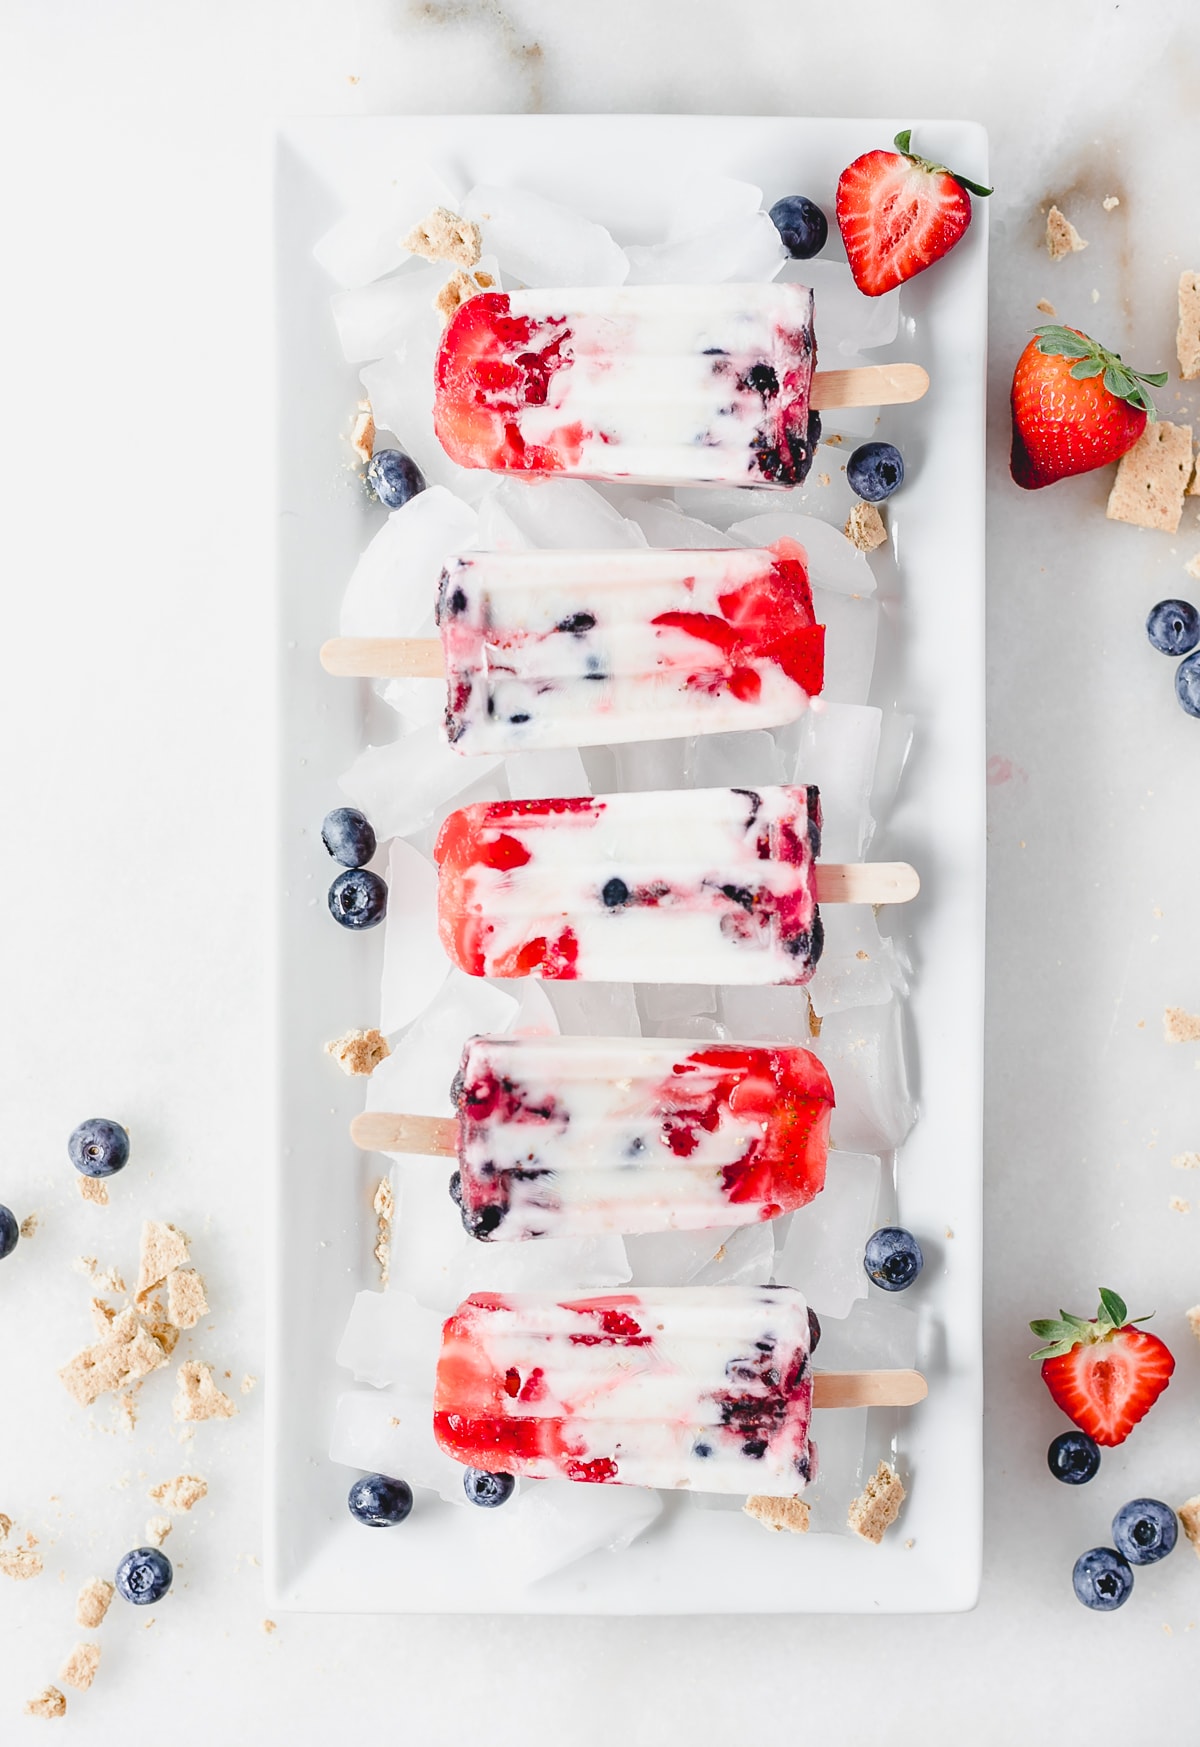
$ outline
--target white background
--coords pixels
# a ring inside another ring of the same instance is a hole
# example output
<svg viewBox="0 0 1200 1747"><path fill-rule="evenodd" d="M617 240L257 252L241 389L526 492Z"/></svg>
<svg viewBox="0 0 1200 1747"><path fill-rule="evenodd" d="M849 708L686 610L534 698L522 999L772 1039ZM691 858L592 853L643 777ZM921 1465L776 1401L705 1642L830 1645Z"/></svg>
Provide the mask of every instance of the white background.
<svg viewBox="0 0 1200 1747"><path fill-rule="evenodd" d="M1200 1566L1188 1548L1146 1573L1119 1616L1091 1617L1070 1598L1069 1567L1128 1495L1200 1492L1200 1355L1181 1313L1200 1298L1200 1182L1170 1168L1171 1154L1200 1148L1200 1051L1161 1042L1164 1005L1200 1010L1195 807L1200 731L1174 704L1169 664L1146 646L1141 621L1156 598L1200 589L1181 569L1200 547L1194 499L1177 538L1107 525L1103 475L1023 495L1006 478L1006 380L1042 296L1146 369L1173 365L1174 284L1181 267L1199 267L1200 33L1184 3L965 6L938 0L819 8L786 0L511 0L190 3L168 0L7 0L0 12L0 146L3 182L0 510L4 856L0 902L0 1199L43 1220L0 1278L0 1509L40 1535L46 1575L0 1588L0 1740L31 1738L20 1710L70 1649L75 1587L143 1536L146 1485L188 1466L210 1478L211 1496L170 1542L179 1580L153 1624L118 1606L100 1632L106 1663L59 1728L100 1747L155 1728L183 1747L226 1734L301 1743L394 1734L423 1747L486 1737L493 1747L596 1747L776 1733L838 1744L1121 1738L1163 1744L1191 1738L1200 1647ZM168 1380L152 1379L135 1436L84 1424L52 1372L86 1337L86 1285L68 1266L83 1251L132 1267L137 1221L154 1213L190 1230L215 1308L192 1348L234 1376L262 1371L261 1189L267 1143L272 869L269 121L277 114L541 108L965 115L991 129L994 200L989 572L991 811L987 1150L988 1508L983 1600L974 1615L941 1619L536 1621L285 1618L265 1634L258 1557L262 1387L181 1450L167 1427ZM1089 1307L1101 1281L1149 1311L1180 1360L1169 1394L1089 1488L1068 1492L1046 1475L1043 1450L1060 1421L1027 1361L1029 1316ZM71 1125L93 1111L127 1120L138 1152L106 1212L82 1205L62 1148ZM1041 206L1058 196L1092 247L1056 266L1040 250ZM1200 415L1200 396L1173 381L1158 397L1167 416Z"/></svg>

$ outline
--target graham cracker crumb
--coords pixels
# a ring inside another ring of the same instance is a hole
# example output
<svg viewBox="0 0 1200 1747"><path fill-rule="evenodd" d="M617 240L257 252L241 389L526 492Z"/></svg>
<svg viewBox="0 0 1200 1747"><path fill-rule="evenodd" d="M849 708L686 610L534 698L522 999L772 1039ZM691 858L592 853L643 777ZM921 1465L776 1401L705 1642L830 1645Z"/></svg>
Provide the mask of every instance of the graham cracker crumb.
<svg viewBox="0 0 1200 1747"><path fill-rule="evenodd" d="M84 1255L78 1255L73 1260L71 1264L73 1270L89 1278L93 1276L98 1266L97 1258Z"/></svg>
<svg viewBox="0 0 1200 1747"><path fill-rule="evenodd" d="M103 1336L107 1335L116 1316L116 1311L99 1298L94 1296L90 1299L89 1308L94 1330L98 1335Z"/></svg>
<svg viewBox="0 0 1200 1747"><path fill-rule="evenodd" d="M465 272L457 269L440 289L433 302L434 309L448 322L462 304L477 292L478 288L472 278Z"/></svg>
<svg viewBox="0 0 1200 1747"><path fill-rule="evenodd" d="M493 276L489 273L482 271L475 271L474 276L477 285L482 289L486 290L491 288L496 282Z"/></svg>
<svg viewBox="0 0 1200 1747"><path fill-rule="evenodd" d="M429 262L448 261L462 268L474 268L481 256L481 232L477 224L456 214L444 206L438 206L403 239L403 247Z"/></svg>
<svg viewBox="0 0 1200 1747"><path fill-rule="evenodd" d="M92 1684L98 1668L101 1652L99 1644L82 1641L75 1646L59 1674L66 1685L80 1691L87 1691Z"/></svg>
<svg viewBox="0 0 1200 1747"><path fill-rule="evenodd" d="M373 1253L379 1265L381 1287L387 1289L390 1272L391 1233L395 1209L394 1196L389 1176L379 1180L373 1200L373 1209L377 1216L377 1239Z"/></svg>
<svg viewBox="0 0 1200 1747"><path fill-rule="evenodd" d="M19 1235L21 1239L27 1240L33 1237L38 1230L39 1218L36 1213L30 1213L19 1223Z"/></svg>
<svg viewBox="0 0 1200 1747"><path fill-rule="evenodd" d="M1161 420L1147 424L1136 444L1121 458L1106 509L1107 518L1168 532L1176 532L1182 514L1184 493L1192 474L1192 427Z"/></svg>
<svg viewBox="0 0 1200 1747"><path fill-rule="evenodd" d="M142 1225L138 1277L134 1298L140 1302L156 1287L164 1283L171 1272L186 1265L189 1260L187 1237L170 1223L146 1220Z"/></svg>
<svg viewBox="0 0 1200 1747"><path fill-rule="evenodd" d="M915 1545L915 1538L909 1538L905 1540L904 1545L905 1550L911 1550Z"/></svg>
<svg viewBox="0 0 1200 1747"><path fill-rule="evenodd" d="M1200 1493L1189 1499L1176 1510L1185 1534L1200 1558Z"/></svg>
<svg viewBox="0 0 1200 1747"><path fill-rule="evenodd" d="M1056 205L1052 205L1047 216L1046 245L1051 261L1056 261L1073 252L1080 252L1089 245Z"/></svg>
<svg viewBox="0 0 1200 1747"><path fill-rule="evenodd" d="M25 1714L48 1719L60 1718L66 1714L67 1702L64 1694L54 1686L48 1684L39 1695L25 1704Z"/></svg>
<svg viewBox="0 0 1200 1747"><path fill-rule="evenodd" d="M1186 1314L1190 1329L1196 1339L1200 1342L1200 1304L1188 1310Z"/></svg>
<svg viewBox="0 0 1200 1747"><path fill-rule="evenodd" d="M132 1307L127 1307L114 1318L109 1335L77 1354L58 1373L66 1388L82 1406L91 1406L102 1394L114 1391L131 1379L141 1378L166 1363L166 1356L159 1344L141 1323Z"/></svg>
<svg viewBox="0 0 1200 1747"><path fill-rule="evenodd" d="M828 487L831 482L831 476L826 472L822 472L817 477L817 481L821 486Z"/></svg>
<svg viewBox="0 0 1200 1747"><path fill-rule="evenodd" d="M1184 567L1187 574L1195 580L1200 580L1200 553L1197 553Z"/></svg>
<svg viewBox="0 0 1200 1747"><path fill-rule="evenodd" d="M858 1536L875 1544L880 1543L886 1530L896 1519L906 1495L905 1490L896 1473L885 1463L881 1461L874 1476L867 1481L863 1491L849 1506L847 1521L849 1528Z"/></svg>
<svg viewBox="0 0 1200 1747"><path fill-rule="evenodd" d="M86 1629L97 1629L103 1621L115 1592L113 1582L95 1576L83 1586L78 1595L76 1605L76 1622Z"/></svg>
<svg viewBox="0 0 1200 1747"><path fill-rule="evenodd" d="M12 1528L12 1519L4 1513L0 1512L0 1543L6 1540Z"/></svg>
<svg viewBox="0 0 1200 1747"><path fill-rule="evenodd" d="M242 1378L239 1387L242 1394L247 1395L256 1387L258 1378L250 1374L245 1374Z"/></svg>
<svg viewBox="0 0 1200 1747"><path fill-rule="evenodd" d="M953 1240L955 1236L953 1229L948 1224L945 1228L945 1236L947 1240Z"/></svg>
<svg viewBox="0 0 1200 1747"><path fill-rule="evenodd" d="M796 1534L805 1534L809 1532L810 1522L810 1506L798 1497L788 1498L754 1495L745 1500L743 1511L768 1529L778 1532L785 1531Z"/></svg>
<svg viewBox="0 0 1200 1747"><path fill-rule="evenodd" d="M149 1497L173 1514L183 1514L188 1512L208 1494L208 1483L201 1477L189 1474L180 1474L150 1489Z"/></svg>
<svg viewBox="0 0 1200 1747"><path fill-rule="evenodd" d="M277 1629L277 1623L273 1620L268 1618L263 1620L262 1625L263 1631L268 1635L273 1634Z"/></svg>
<svg viewBox="0 0 1200 1747"><path fill-rule="evenodd" d="M1177 354L1182 380L1189 381L1200 378L1200 275L1193 271L1185 271L1180 276L1178 286L1178 305Z"/></svg>
<svg viewBox="0 0 1200 1747"><path fill-rule="evenodd" d="M172 1327L180 1330L193 1328L209 1310L203 1279L194 1268L174 1269L167 1277L167 1320Z"/></svg>
<svg viewBox="0 0 1200 1747"><path fill-rule="evenodd" d="M861 552L868 553L886 542L887 537L885 525L878 509L873 503L858 502L850 510L844 528L844 534Z"/></svg>
<svg viewBox="0 0 1200 1747"><path fill-rule="evenodd" d="M172 1524L170 1518L165 1515L157 1515L147 1520L145 1531L146 1543L160 1549L172 1530Z"/></svg>
<svg viewBox="0 0 1200 1747"><path fill-rule="evenodd" d="M352 1030L340 1037L325 1044L325 1052L334 1059L348 1076L369 1076L391 1053L385 1036L376 1027L365 1030Z"/></svg>
<svg viewBox="0 0 1200 1747"><path fill-rule="evenodd" d="M77 1178L77 1186L82 1199L96 1205L105 1206L109 1205L109 1196L106 1184L103 1179L87 1177L82 1175Z"/></svg>
<svg viewBox="0 0 1200 1747"><path fill-rule="evenodd" d="M822 436L822 442L827 446L841 446L845 442L843 437L839 432L828 436ZM843 466L842 471L846 471Z"/></svg>
<svg viewBox="0 0 1200 1747"><path fill-rule="evenodd" d="M191 1361L180 1366L177 1373L177 1392L173 1401L173 1413L176 1422L201 1421L231 1418L237 1411L235 1404L213 1381L213 1366L199 1361Z"/></svg>
<svg viewBox="0 0 1200 1747"><path fill-rule="evenodd" d="M1189 1201L1177 1196L1172 1196L1169 1201L1169 1205L1172 1211L1179 1213L1190 1213L1191 1209L1191 1205Z"/></svg>
<svg viewBox="0 0 1200 1747"><path fill-rule="evenodd" d="M112 1266L103 1270L94 1271L91 1281L99 1292L114 1294L124 1294L127 1290L125 1280L119 1271Z"/></svg>
<svg viewBox="0 0 1200 1747"><path fill-rule="evenodd" d="M1119 196L1111 195L1104 198L1101 204L1104 211L1108 212L1116 209L1120 204Z"/></svg>
<svg viewBox="0 0 1200 1747"><path fill-rule="evenodd" d="M370 399L364 399L358 403L350 440L352 449L365 466L372 458L376 429Z"/></svg>
<svg viewBox="0 0 1200 1747"><path fill-rule="evenodd" d="M20 1547L10 1552L0 1552L0 1573L16 1581L27 1581L42 1575L43 1563L41 1556L28 1547Z"/></svg>
<svg viewBox="0 0 1200 1747"><path fill-rule="evenodd" d="M1175 1007L1167 1007L1164 1013L1164 1039L1169 1043L1200 1041L1200 1016L1191 1015L1181 1008Z"/></svg>
<svg viewBox="0 0 1200 1747"><path fill-rule="evenodd" d="M137 1412L133 1390L125 1390L118 1393L115 1400L118 1422L124 1430L131 1432L136 1429L137 1421Z"/></svg>
<svg viewBox="0 0 1200 1747"><path fill-rule="evenodd" d="M1049 300L1043 298L1038 300L1035 306L1037 310L1051 318L1057 317L1057 311L1055 307Z"/></svg>

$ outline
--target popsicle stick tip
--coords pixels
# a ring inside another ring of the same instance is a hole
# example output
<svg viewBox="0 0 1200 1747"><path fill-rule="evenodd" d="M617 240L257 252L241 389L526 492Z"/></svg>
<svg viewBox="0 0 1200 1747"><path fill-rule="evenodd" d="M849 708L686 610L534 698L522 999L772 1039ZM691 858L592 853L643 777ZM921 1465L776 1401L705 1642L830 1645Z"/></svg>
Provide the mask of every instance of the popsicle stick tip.
<svg viewBox="0 0 1200 1747"><path fill-rule="evenodd" d="M905 862L881 863L856 864L818 863L816 871L817 896L820 903L867 903L876 905L911 901L920 891L920 879L915 869Z"/></svg>
<svg viewBox="0 0 1200 1747"><path fill-rule="evenodd" d="M817 372L813 376L810 393L810 406L822 410L843 407L905 404L920 400L929 389L929 375L922 366L911 363L893 363Z"/></svg>

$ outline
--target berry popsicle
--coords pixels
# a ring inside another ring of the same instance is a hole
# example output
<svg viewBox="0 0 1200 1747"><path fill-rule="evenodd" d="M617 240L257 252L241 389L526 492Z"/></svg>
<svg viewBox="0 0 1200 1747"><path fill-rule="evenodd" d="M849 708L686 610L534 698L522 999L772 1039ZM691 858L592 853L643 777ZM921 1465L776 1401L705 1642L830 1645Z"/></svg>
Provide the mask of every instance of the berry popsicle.
<svg viewBox="0 0 1200 1747"><path fill-rule="evenodd" d="M434 1433L441 1448L455 1460L484 1471L717 1492L797 1495L816 1474L816 1449L810 1436L812 1406L912 1402L925 1396L925 1382L915 1371L854 1373L813 1380L809 1315L803 1295L790 1287L655 1288L562 1301L551 1294L472 1294L445 1323L433 1401Z"/></svg>
<svg viewBox="0 0 1200 1747"><path fill-rule="evenodd" d="M435 368L434 428L449 457L462 466L622 481L792 486L805 480L821 432L816 404L837 405L840 393L868 404L919 398L929 379L917 366L886 366L814 379L813 292L794 283L541 289L476 294L460 306L443 334Z"/></svg>
<svg viewBox="0 0 1200 1747"><path fill-rule="evenodd" d="M449 814L437 839L439 934L450 959L473 976L733 984L804 983L816 967L824 938L817 899L871 902L901 901L916 894L916 874L903 864L815 869L820 847L820 804L816 787L776 787L756 791L731 789L629 793L593 797L477 803Z"/></svg>
<svg viewBox="0 0 1200 1747"><path fill-rule="evenodd" d="M438 609L442 646L414 639L336 639L324 646L321 660L332 673L380 677L446 672L448 687L446 737L461 753L480 754L609 743L781 725L799 717L823 685L824 628L815 623L804 549L786 538L769 548L680 552L653 550L470 553L451 558L441 578Z"/></svg>
<svg viewBox="0 0 1200 1747"><path fill-rule="evenodd" d="M457 1154L459 1168L451 1187L469 1234L488 1241L745 1225L788 1213L810 1202L824 1186L833 1089L825 1068L813 1054L799 1047L646 1039L501 1035L469 1039L453 1089L456 1120L365 1112L350 1125L353 1138L366 1149Z"/></svg>

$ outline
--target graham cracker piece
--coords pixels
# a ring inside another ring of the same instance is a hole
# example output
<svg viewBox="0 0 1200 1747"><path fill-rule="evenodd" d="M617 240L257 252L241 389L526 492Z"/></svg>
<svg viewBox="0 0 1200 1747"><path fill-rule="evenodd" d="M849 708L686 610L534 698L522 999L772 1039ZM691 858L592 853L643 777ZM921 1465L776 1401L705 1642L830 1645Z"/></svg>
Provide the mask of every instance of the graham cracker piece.
<svg viewBox="0 0 1200 1747"><path fill-rule="evenodd" d="M173 1414L177 1422L201 1421L231 1418L237 1411L235 1404L213 1381L213 1365L204 1362L191 1361L180 1366L177 1373L177 1392L173 1400Z"/></svg>
<svg viewBox="0 0 1200 1747"><path fill-rule="evenodd" d="M193 1328L209 1311L203 1279L194 1268L174 1269L167 1277L167 1320L172 1327L179 1330Z"/></svg>
<svg viewBox="0 0 1200 1747"><path fill-rule="evenodd" d="M20 1547L10 1552L0 1552L0 1573L16 1581L28 1581L41 1575L44 1567L41 1556L29 1547Z"/></svg>
<svg viewBox="0 0 1200 1747"><path fill-rule="evenodd" d="M33 1699L25 1703L24 1710L26 1715L50 1719L60 1718L66 1714L67 1702L64 1694L56 1687L48 1685Z"/></svg>
<svg viewBox="0 0 1200 1747"><path fill-rule="evenodd" d="M1189 1499L1176 1510L1185 1535L1200 1558L1200 1493Z"/></svg>
<svg viewBox="0 0 1200 1747"><path fill-rule="evenodd" d="M390 1177L385 1176L379 1180L373 1200L373 1209L377 1216L377 1239L373 1254L380 1267L380 1279L381 1289L386 1289L389 1283L392 1226L395 1210L395 1202Z"/></svg>
<svg viewBox="0 0 1200 1747"><path fill-rule="evenodd" d="M778 1532L785 1531L796 1534L806 1534L810 1529L810 1506L798 1497L788 1498L754 1495L746 1499L743 1511L768 1529Z"/></svg>
<svg viewBox="0 0 1200 1747"><path fill-rule="evenodd" d="M6 1540L12 1528L12 1519L4 1513L0 1512L0 1543Z"/></svg>
<svg viewBox="0 0 1200 1747"><path fill-rule="evenodd" d="M885 525L878 509L873 503L862 501L855 504L849 512L844 529L845 536L862 552L868 553L886 542L887 537Z"/></svg>
<svg viewBox="0 0 1200 1747"><path fill-rule="evenodd" d="M105 1180L80 1175L77 1179L77 1186L82 1199L96 1205L105 1206L109 1205L109 1195Z"/></svg>
<svg viewBox="0 0 1200 1747"><path fill-rule="evenodd" d="M1167 1007L1164 1012L1164 1039L1169 1043L1200 1041L1200 1016L1191 1015L1180 1007Z"/></svg>
<svg viewBox="0 0 1200 1747"><path fill-rule="evenodd" d="M351 445L355 453L365 466L372 458L376 429L371 404L368 398L358 402L355 419L351 434Z"/></svg>
<svg viewBox="0 0 1200 1747"><path fill-rule="evenodd" d="M115 1592L113 1582L94 1576L83 1586L78 1595L76 1605L76 1622L86 1629L96 1629L103 1621Z"/></svg>
<svg viewBox="0 0 1200 1747"><path fill-rule="evenodd" d="M1184 495L1192 474L1192 427L1160 420L1147 424L1137 443L1121 458L1106 508L1107 518L1167 532L1177 531L1182 513Z"/></svg>
<svg viewBox="0 0 1200 1747"><path fill-rule="evenodd" d="M1189 381L1200 379L1200 274L1193 271L1185 271L1180 276L1178 286L1178 306L1177 353L1182 380Z"/></svg>
<svg viewBox="0 0 1200 1747"><path fill-rule="evenodd" d="M37 1213L31 1213L21 1220L19 1227L19 1235L21 1239L28 1240L36 1234L39 1223L39 1217Z"/></svg>
<svg viewBox="0 0 1200 1747"><path fill-rule="evenodd" d="M478 287L470 275L461 270L456 270L439 290L433 302L433 308L442 315L444 321L448 322L462 304L478 291Z"/></svg>
<svg viewBox="0 0 1200 1747"><path fill-rule="evenodd" d="M187 1237L170 1223L146 1220L142 1225L138 1277L134 1298L140 1302L156 1287L164 1283L171 1271L187 1265L189 1258Z"/></svg>
<svg viewBox="0 0 1200 1747"><path fill-rule="evenodd" d="M127 1307L114 1318L108 1335L76 1355L58 1373L66 1388L82 1406L90 1406L103 1394L114 1391L130 1380L143 1377L166 1363L166 1356L159 1344L142 1324L132 1307Z"/></svg>
<svg viewBox="0 0 1200 1747"><path fill-rule="evenodd" d="M111 1331L111 1327L118 1313L100 1298L94 1296L90 1299L89 1308L94 1331L101 1337L105 1336Z"/></svg>
<svg viewBox="0 0 1200 1747"><path fill-rule="evenodd" d="M413 228L403 240L403 247L431 263L446 261L463 268L473 268L481 257L481 232L477 224L456 214L444 206L436 206L424 220Z"/></svg>
<svg viewBox="0 0 1200 1747"><path fill-rule="evenodd" d="M880 1543L886 1530L896 1519L906 1496L905 1490L894 1470L881 1460L874 1476L867 1481L863 1491L850 1505L847 1517L848 1526L858 1536L875 1544Z"/></svg>
<svg viewBox="0 0 1200 1747"><path fill-rule="evenodd" d="M1035 306L1039 312L1053 319L1057 317L1057 311L1055 307L1049 300L1043 298L1038 300Z"/></svg>
<svg viewBox="0 0 1200 1747"><path fill-rule="evenodd" d="M334 1059L348 1076L368 1076L392 1053L385 1037L376 1027L364 1030L352 1030L325 1045L325 1052Z"/></svg>
<svg viewBox="0 0 1200 1747"><path fill-rule="evenodd" d="M80 1691L87 1691L92 1684L98 1668L101 1652L99 1644L91 1642L79 1642L72 1650L60 1673L60 1677L66 1685Z"/></svg>
<svg viewBox="0 0 1200 1747"><path fill-rule="evenodd" d="M1046 237L1046 247L1051 260L1056 262L1071 253L1081 251L1089 245L1056 205L1051 205L1047 216Z"/></svg>
<svg viewBox="0 0 1200 1747"><path fill-rule="evenodd" d="M206 1480L196 1475L180 1474L150 1489L149 1497L173 1514L183 1514L188 1512L207 1495L208 1487Z"/></svg>

